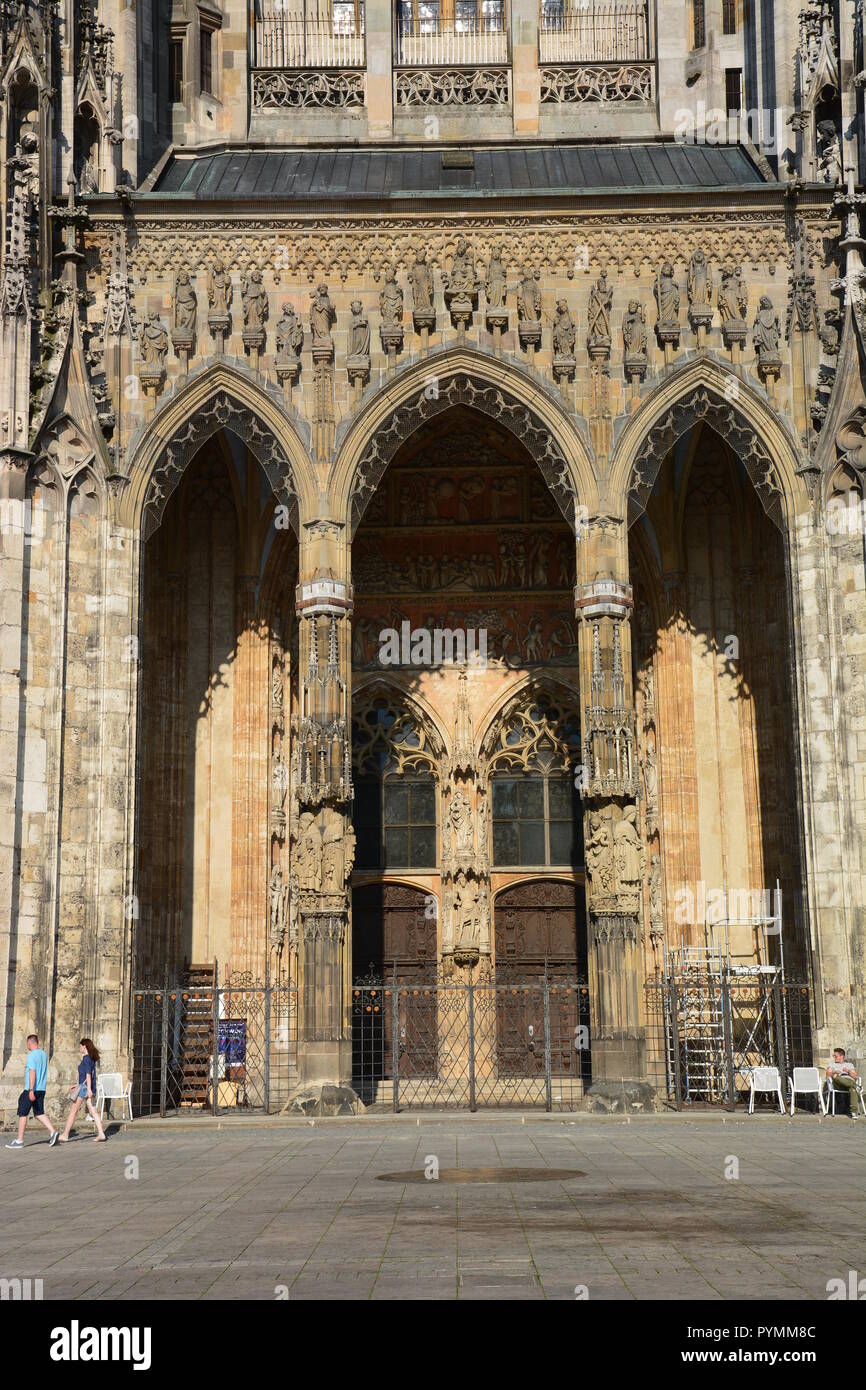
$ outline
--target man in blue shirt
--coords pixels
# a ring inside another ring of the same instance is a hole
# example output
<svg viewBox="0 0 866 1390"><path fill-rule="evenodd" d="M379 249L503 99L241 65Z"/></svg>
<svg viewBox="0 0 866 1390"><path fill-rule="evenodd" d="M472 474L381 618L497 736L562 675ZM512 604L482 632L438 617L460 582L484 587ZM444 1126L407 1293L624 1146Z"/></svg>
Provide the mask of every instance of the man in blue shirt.
<svg viewBox="0 0 866 1390"><path fill-rule="evenodd" d="M24 1089L19 1097L18 1110L18 1138L6 1144L6 1148L19 1149L24 1147L23 1138L28 1117L31 1111L34 1115L49 1131L49 1146L56 1144L58 1135L49 1118L44 1112L44 1101L47 1084L48 1061L45 1051L40 1047L37 1035L33 1034L27 1037L28 1052L25 1067Z"/></svg>

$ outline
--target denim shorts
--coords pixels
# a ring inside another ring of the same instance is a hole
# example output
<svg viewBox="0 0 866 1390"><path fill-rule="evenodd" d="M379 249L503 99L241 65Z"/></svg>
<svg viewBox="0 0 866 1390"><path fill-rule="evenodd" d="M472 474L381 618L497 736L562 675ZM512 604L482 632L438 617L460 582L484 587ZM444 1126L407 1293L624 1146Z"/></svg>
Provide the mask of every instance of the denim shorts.
<svg viewBox="0 0 866 1390"><path fill-rule="evenodd" d="M88 1093L86 1084L79 1086L77 1093L77 1099L86 1100Z"/></svg>
<svg viewBox="0 0 866 1390"><path fill-rule="evenodd" d="M34 1091L35 1100L31 1102L29 1098L29 1091L24 1089L19 1096L18 1109L18 1117L23 1118L29 1116L32 1108L32 1113L36 1116L44 1115L44 1105L45 1091Z"/></svg>

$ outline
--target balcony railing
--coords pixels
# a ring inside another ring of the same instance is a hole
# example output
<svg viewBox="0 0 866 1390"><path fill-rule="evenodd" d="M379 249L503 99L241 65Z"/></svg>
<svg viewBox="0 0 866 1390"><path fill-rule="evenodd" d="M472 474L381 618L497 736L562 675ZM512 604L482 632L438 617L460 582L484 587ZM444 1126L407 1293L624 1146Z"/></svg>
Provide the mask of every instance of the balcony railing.
<svg viewBox="0 0 866 1390"><path fill-rule="evenodd" d="M398 21L395 58L397 66L425 68L430 67L461 66L481 67L508 64L507 34L501 17L491 17L490 21L421 19L416 22L405 21L401 16Z"/></svg>
<svg viewBox="0 0 866 1390"><path fill-rule="evenodd" d="M653 43L651 30L649 0L541 0L539 31L539 58L542 63L558 64L647 61L653 57Z"/></svg>
<svg viewBox="0 0 866 1390"><path fill-rule="evenodd" d="M285 3L277 0L274 5L263 8L256 18L256 66L260 68L284 69L335 68L363 68L366 62L363 9L358 16L341 14L338 10L332 19L311 19L285 13Z"/></svg>

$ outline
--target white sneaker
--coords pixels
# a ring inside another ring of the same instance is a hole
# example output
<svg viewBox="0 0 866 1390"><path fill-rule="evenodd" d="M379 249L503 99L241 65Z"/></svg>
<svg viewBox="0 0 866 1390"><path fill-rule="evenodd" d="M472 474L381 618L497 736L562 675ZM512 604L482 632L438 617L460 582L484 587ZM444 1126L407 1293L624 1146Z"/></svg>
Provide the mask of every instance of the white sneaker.
<svg viewBox="0 0 866 1390"><path fill-rule="evenodd" d="M8 1142L5 1147L8 1149L22 1149L24 1146L23 1141L16 1139L15 1140Z"/></svg>

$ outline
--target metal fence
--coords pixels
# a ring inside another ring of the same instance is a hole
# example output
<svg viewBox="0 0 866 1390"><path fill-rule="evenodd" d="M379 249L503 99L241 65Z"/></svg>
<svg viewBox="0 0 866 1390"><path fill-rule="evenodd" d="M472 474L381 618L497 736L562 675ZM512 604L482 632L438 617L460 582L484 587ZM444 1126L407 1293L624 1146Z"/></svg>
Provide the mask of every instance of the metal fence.
<svg viewBox="0 0 866 1390"><path fill-rule="evenodd" d="M808 983L783 980L777 975L744 975L707 972L700 976L651 979L646 986L648 1077L659 1093L679 1107L697 1103L723 1105L733 1110L738 1102L748 1099L752 1068L770 1066L779 1068L784 1095L788 1094L788 1077L794 1067L812 1065L812 994Z"/></svg>
<svg viewBox="0 0 866 1390"><path fill-rule="evenodd" d="M243 980L217 987L196 985L139 988L133 993L133 1107L135 1115L164 1115L185 1110L268 1112L279 1110L297 1087L297 989L283 982L267 986Z"/></svg>
<svg viewBox="0 0 866 1390"><path fill-rule="evenodd" d="M655 56L652 17L648 0L579 0L576 4L569 0L542 0L539 21L539 58L542 63L630 62L651 59Z"/></svg>
<svg viewBox="0 0 866 1390"><path fill-rule="evenodd" d="M576 1108L590 1079L589 1026L589 989L585 980L501 984L405 983L356 984L352 993L353 1033L353 1087L370 1110L399 1110L421 1108L535 1107L565 1111Z"/></svg>

